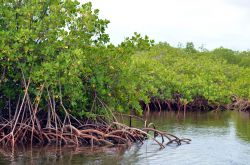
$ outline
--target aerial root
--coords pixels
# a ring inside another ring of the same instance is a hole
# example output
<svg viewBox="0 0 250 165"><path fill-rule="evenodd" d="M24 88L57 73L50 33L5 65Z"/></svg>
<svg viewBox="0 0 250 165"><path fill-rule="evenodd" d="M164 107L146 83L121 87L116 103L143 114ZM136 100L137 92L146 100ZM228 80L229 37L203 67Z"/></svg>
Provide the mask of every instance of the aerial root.
<svg viewBox="0 0 250 165"><path fill-rule="evenodd" d="M162 148L164 148L164 139L168 140L167 144L176 142L179 146L183 142L189 142L189 139L182 139L170 134L162 132L154 128L148 128L154 124L147 125L145 121L141 118L133 115L127 115L130 119L130 126L117 122L116 117L110 109L96 96L96 100L101 103L102 106L106 108L112 117L112 119L107 120L99 116L98 115L96 121L86 120L81 120L70 114L70 113L64 105L61 93L61 85L60 90L59 100L56 101L56 97L53 91L43 84L40 87L34 100L30 97L29 90L31 79L26 80L23 74L23 83L24 87L23 94L20 94L16 104L9 108L8 111L3 111L0 117L0 146L3 148L11 147L12 151L19 145L32 146L37 145L41 146L48 145L53 145L60 146L64 145L85 146L102 146L125 145L129 145L138 142L142 144L145 140L150 138L158 144ZM132 127L132 118L143 121L145 125L143 129ZM42 95L46 95L46 108L41 108L40 105ZM155 137L160 135L162 138L162 143ZM155 136L153 136L148 132L153 132ZM157 105L160 105L159 100Z"/></svg>
<svg viewBox="0 0 250 165"><path fill-rule="evenodd" d="M240 99L240 98L236 96L233 96L231 97L232 103L227 106L227 110L228 109L234 110L235 109L239 111L246 111L250 112L250 101L247 99Z"/></svg>
<svg viewBox="0 0 250 165"><path fill-rule="evenodd" d="M109 125L104 125L102 124L99 128L98 124L83 124L78 127L72 124L62 125L56 128L55 126L51 124L50 127L46 127L39 129L36 125L32 126L30 122L23 123L19 122L16 123L15 128L12 127L12 122L4 123L0 124L0 144L2 147L11 146L15 146L19 144L44 145L64 145L87 146L85 145L94 146L111 146L115 145L124 144L129 145L137 142L142 143L147 139L151 139L157 143L161 148L165 148L166 145L173 143L179 145L183 142L188 143L192 140L188 139L181 139L171 134L152 128L146 127L141 129L133 127L130 127L124 124L118 122L114 122ZM158 136L162 138L161 143L156 137ZM151 136L150 132L155 133ZM164 139L168 139L167 140L166 144ZM149 126L153 126L150 123Z"/></svg>
<svg viewBox="0 0 250 165"><path fill-rule="evenodd" d="M32 146L57 145L55 146L69 145L73 145L77 147L82 146L104 146L125 145L129 145L138 142L142 144L145 140L150 138L158 144L161 148L165 148L164 139L169 141L165 144L177 143L178 146L183 142L189 142L189 139L181 139L173 135L157 130L153 124L149 124L141 118L133 115L128 115L131 122L133 118L144 122L144 128L141 129L133 127L130 121L130 126L117 122L117 120L107 122L98 117L96 121L86 120L81 121L70 114L64 106L61 98L60 105L64 112L64 114L57 112L53 92L49 92L47 88L48 100L48 110L38 109L40 98L33 102L30 99L28 91L30 80L25 83L25 88L23 98L20 97L15 109L10 113L4 114L0 119L0 146L3 148L10 147L13 149L19 145ZM38 96L40 97L44 87L43 84ZM161 142L155 137L157 136L161 136L162 140ZM154 136L153 136L148 132L153 132ZM148 127L153 126L153 129Z"/></svg>

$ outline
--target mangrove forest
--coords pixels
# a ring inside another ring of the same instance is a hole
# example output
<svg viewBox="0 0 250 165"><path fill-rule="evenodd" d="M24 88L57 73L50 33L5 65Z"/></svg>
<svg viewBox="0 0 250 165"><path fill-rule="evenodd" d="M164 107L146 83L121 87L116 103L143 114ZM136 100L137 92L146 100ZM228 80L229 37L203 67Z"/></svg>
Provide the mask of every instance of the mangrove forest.
<svg viewBox="0 0 250 165"><path fill-rule="evenodd" d="M213 50L202 48L197 49L191 41L184 46L174 47L164 42L157 43L148 37L135 32L133 36L127 38L119 44L112 44L106 30L110 20L99 18L99 10L93 8L91 3L81 3L77 1L63 0L1 0L0 5L0 142L1 148L10 147L14 148L19 145L34 146L55 145L92 146L110 146L121 144L143 143L146 139L150 138L162 148L171 143L179 145L183 143L189 143L191 139L177 137L169 132L158 130L156 125L145 120L142 128L134 127L132 120L143 120L140 116L151 111L171 111L181 115L191 112L226 111L232 110L241 111L250 111L250 51L236 51L221 47ZM131 120L127 124L119 121L120 115Z"/></svg>

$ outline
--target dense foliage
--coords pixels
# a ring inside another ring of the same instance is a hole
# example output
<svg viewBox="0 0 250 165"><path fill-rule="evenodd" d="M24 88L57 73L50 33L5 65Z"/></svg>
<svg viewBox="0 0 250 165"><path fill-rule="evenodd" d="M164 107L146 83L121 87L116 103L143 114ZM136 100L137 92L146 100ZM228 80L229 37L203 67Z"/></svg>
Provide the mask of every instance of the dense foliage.
<svg viewBox="0 0 250 165"><path fill-rule="evenodd" d="M29 96L34 103L39 102L40 109L47 110L54 108L62 112L64 108L76 116L93 117L97 114L107 116L111 111L128 112L135 109L138 114L142 112L139 100L148 103L153 96L163 99L172 99L174 93L182 94L181 100L186 103L198 96L203 96L212 103L222 104L230 102L230 96L235 95L244 98L250 98L250 51L238 52L223 48L219 48L212 51L202 50L196 50L191 42L184 48L175 48L165 43L156 44L146 36L144 37L137 33L117 46L109 44L109 36L104 32L110 21L98 18L98 10L93 10L90 2L82 5L78 1L57 0L51 1L43 0L39 1L29 0L14 1L0 1L0 100L1 114L9 110L13 113L16 105L28 87Z"/></svg>
<svg viewBox="0 0 250 165"><path fill-rule="evenodd" d="M199 51L189 47L183 48L174 48L165 43L160 43L151 48L151 50L143 53L139 52L134 55L133 58L139 65L143 61L145 66L143 75L149 75L145 77L149 77L152 76L151 85L156 88L155 92L151 97L156 96L165 99L171 99L174 93L178 93L182 94L182 100L188 102L198 96L203 96L211 102L222 104L230 102L230 96L235 95L245 98L250 98L250 79L249 74L250 68L246 66L242 67L242 61L234 64L226 60L226 55L221 57L213 51ZM239 59L244 58L240 55L234 55ZM150 81L146 79L145 83Z"/></svg>

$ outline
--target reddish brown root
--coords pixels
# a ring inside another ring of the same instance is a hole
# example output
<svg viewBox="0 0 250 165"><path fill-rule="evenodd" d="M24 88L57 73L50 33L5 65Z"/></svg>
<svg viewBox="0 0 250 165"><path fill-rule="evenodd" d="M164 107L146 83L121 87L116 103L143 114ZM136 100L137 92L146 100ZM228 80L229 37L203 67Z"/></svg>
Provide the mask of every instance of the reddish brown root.
<svg viewBox="0 0 250 165"><path fill-rule="evenodd" d="M232 96L231 98L232 102L233 103L229 104L227 108L233 110L243 111L247 111L250 112L250 101L246 99L241 99L236 96Z"/></svg>
<svg viewBox="0 0 250 165"><path fill-rule="evenodd" d="M157 130L151 122L148 126L145 121L145 125L147 127L141 129L127 126L127 125L118 122L114 122L110 124L101 124L97 122L97 124L89 123L77 125L72 119L71 124L60 124L59 117L56 122L51 122L49 125L41 123L39 123L41 127L38 127L38 125L31 121L36 119L32 118L22 120L14 118L10 122L6 120L1 120L2 124L0 124L0 144L3 148L9 146L14 147L20 144L25 145L75 145L76 147L85 145L94 146L101 146L105 145L110 146L120 144L124 144L129 145L138 142L143 143L143 141L150 138L158 144L162 149L166 145L174 142L179 145L183 142L189 142L189 139L181 139L175 136L168 133ZM162 140L161 142L155 137L161 136ZM133 118L142 119L133 115ZM165 138L169 141L164 144ZM151 135L150 132L154 132L154 136ZM151 125L155 128L150 128Z"/></svg>
<svg viewBox="0 0 250 165"><path fill-rule="evenodd" d="M157 130L155 128L149 128L152 124L147 125L146 121L136 116L128 115L130 119L130 126L117 122L117 121L113 113L111 112L115 122L109 122L110 124L102 119L97 118L97 120L92 122L88 120L82 121L77 119L69 113L63 104L62 98L60 98L60 103L56 104L55 97L47 88L48 101L47 99L48 106L48 110L40 110L39 108L40 98L44 88L43 84L34 102L31 99L28 92L30 80L26 81L24 81L25 88L23 98L20 97L15 109L13 110L9 109L9 113L3 117L0 118L0 146L3 148L10 147L13 149L19 145L33 146L36 145L73 145L77 147L85 145L91 146L114 145L122 144L129 145L138 142L143 143L143 141L150 138L158 144L162 148L164 148L164 138L168 140L167 144L175 142L179 145L183 142L189 142L189 139L180 139L173 135ZM145 125L142 129L132 127L132 119L135 119L144 121ZM64 114L58 112L56 105L60 107L64 112ZM156 137L157 135L161 136L163 140L160 143ZM160 100L157 100L155 106L159 106L161 110ZM154 137L149 133L150 131L154 133Z"/></svg>
<svg viewBox="0 0 250 165"><path fill-rule="evenodd" d="M149 104L145 104L145 103L141 101L140 103L142 107L142 109L149 111L149 110L154 111L160 111L164 110L169 111L175 111L179 114L181 110L184 114L189 111L195 111L199 110L203 111L222 110L231 110L246 111L250 112L250 101L247 99L238 98L237 96L233 96L231 97L232 101L230 104L226 105L219 105L214 103L210 103L205 97L199 96L195 97L192 101L187 103L187 102L181 100L181 95L179 94L173 94L173 99L163 100L159 98L151 98L150 102Z"/></svg>

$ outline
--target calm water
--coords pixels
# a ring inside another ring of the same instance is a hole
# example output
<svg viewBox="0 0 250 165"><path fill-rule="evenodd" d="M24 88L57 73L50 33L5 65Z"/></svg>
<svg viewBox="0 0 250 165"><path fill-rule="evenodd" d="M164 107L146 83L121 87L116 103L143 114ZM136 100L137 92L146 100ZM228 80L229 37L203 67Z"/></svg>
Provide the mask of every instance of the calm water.
<svg viewBox="0 0 250 165"><path fill-rule="evenodd" d="M214 112L204 113L188 113L185 117L181 115L177 118L176 114L167 112L168 113L151 113L147 118L158 126L158 129L165 130L174 134L180 137L192 138L191 144L185 144L177 147L175 146L167 146L164 150L159 150L159 146L148 140L142 145L136 144L128 148L124 147L110 148L99 148L99 150L87 148L74 149L69 148L65 149L55 148L34 148L31 152L31 150L20 151L12 155L4 151L1 151L0 164L19 164L17 165L34 164L48 165L59 164L70 164L74 165L87 164L105 164L109 165L122 164L170 164L184 164L216 164L220 165L227 164L237 165L250 164L250 115L248 114L235 112ZM134 125L140 125L140 123L134 123Z"/></svg>

